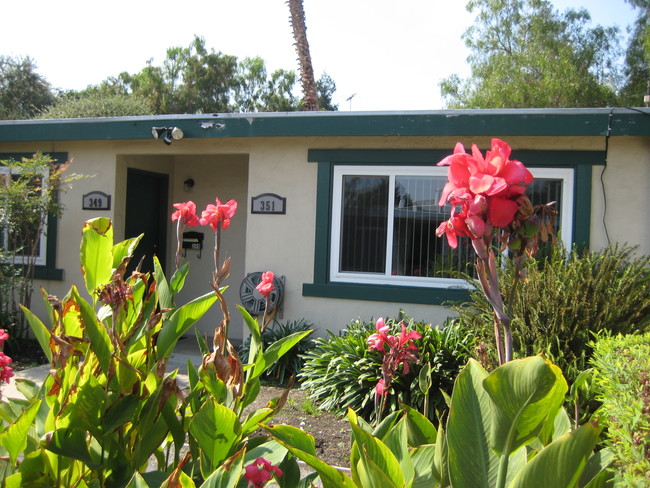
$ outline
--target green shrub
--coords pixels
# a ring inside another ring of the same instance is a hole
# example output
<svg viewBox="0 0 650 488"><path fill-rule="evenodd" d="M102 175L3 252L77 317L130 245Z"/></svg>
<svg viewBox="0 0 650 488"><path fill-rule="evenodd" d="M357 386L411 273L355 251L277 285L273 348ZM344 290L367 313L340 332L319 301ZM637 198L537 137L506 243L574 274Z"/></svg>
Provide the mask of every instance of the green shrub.
<svg viewBox="0 0 650 488"><path fill-rule="evenodd" d="M564 249L553 245L546 257L528 260L523 276L513 292L513 266L504 266L499 272L504 296L513 298L509 303L512 322L515 357L526 357L542 352L563 370L569 384L573 383L580 372L588 367L588 361L592 354L590 343L601 331L624 334L646 330L650 324L650 257L633 258L633 248L616 246L600 252L574 251L567 256ZM456 308L464 325L477 332L486 345L493 348L494 340L492 309L478 285L471 293L471 302Z"/></svg>
<svg viewBox="0 0 650 488"><path fill-rule="evenodd" d="M304 356L306 361L302 371L303 387L309 391L310 397L322 409L335 412L344 412L349 407L366 420L371 421L375 419L374 401L376 384L381 377L381 356L379 352L369 350L366 340L376 331L374 322L354 321L338 335L328 332L328 338L316 338L316 346ZM432 371L427 416L432 419L436 419L436 412L446 408L442 390L450 395L457 374L470 357L475 344L475 335L454 322L448 322L439 328L426 323L405 319L408 329L418 331L422 337L413 341L418 348L420 360L411 366L408 375L398 375L393 381L391 391L386 400L386 413L400 409L399 403L404 403L422 411L425 397L418 387L418 375L423 366L429 363ZM399 332L401 319L386 320L391 329L391 335Z"/></svg>
<svg viewBox="0 0 650 488"><path fill-rule="evenodd" d="M285 384L292 375L298 375L303 367L304 361L302 355L306 353L315 346L315 341L306 336L287 353L268 369L263 377L268 380L276 382L280 384ZM265 350L272 344L294 333L313 330L313 324L303 319L293 321L282 322L274 321L272 326L268 327L262 335L263 346ZM243 363L247 363L250 347L250 337L248 337L240 347L238 352Z"/></svg>
<svg viewBox="0 0 650 488"><path fill-rule="evenodd" d="M598 400L603 403L596 414L607 429L607 437L606 444L612 452L618 469L618 476L624 482L624 486L650 486L650 332L642 335L629 335L603 338L594 343L594 352L591 362L596 371L595 378Z"/></svg>

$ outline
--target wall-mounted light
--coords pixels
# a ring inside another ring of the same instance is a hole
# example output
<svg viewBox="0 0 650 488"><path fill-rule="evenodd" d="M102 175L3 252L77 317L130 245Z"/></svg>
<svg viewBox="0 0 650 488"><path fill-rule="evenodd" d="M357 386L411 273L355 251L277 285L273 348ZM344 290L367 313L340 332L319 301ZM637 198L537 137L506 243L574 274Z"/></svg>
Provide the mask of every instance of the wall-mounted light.
<svg viewBox="0 0 650 488"><path fill-rule="evenodd" d="M170 145L173 140L180 140L184 137L184 133L180 128L176 127L152 127L151 132L153 139L162 139L165 144Z"/></svg>
<svg viewBox="0 0 650 488"><path fill-rule="evenodd" d="M184 186L184 190L189 193L194 186L195 184L195 182L192 178L188 178L183 182Z"/></svg>

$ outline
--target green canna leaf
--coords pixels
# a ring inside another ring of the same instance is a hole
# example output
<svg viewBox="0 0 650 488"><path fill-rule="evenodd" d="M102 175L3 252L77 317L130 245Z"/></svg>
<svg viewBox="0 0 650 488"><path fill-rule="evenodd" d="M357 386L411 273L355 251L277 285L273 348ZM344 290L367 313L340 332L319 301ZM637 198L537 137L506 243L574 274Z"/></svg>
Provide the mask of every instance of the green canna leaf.
<svg viewBox="0 0 650 488"><path fill-rule="evenodd" d="M27 441L28 433L40 408L42 400L39 399L31 404L14 423L8 426L5 431L0 434L0 444L6 449L11 461L12 465L16 466L16 462L19 455L27 446Z"/></svg>
<svg viewBox="0 0 650 488"><path fill-rule="evenodd" d="M199 321L215 302L218 299L212 291L191 301L175 310L170 316L163 319L163 325L157 340L156 351L156 356L158 360L168 357L172 352L177 342L195 323Z"/></svg>
<svg viewBox="0 0 650 488"><path fill-rule="evenodd" d="M79 294L77 289L73 286L71 290L71 296L74 301L79 307L82 323L85 331L90 341L90 348L95 354L104 373L108 374L110 368L110 364L113 347L104 325L98 321L97 317L92 307Z"/></svg>
<svg viewBox="0 0 650 488"><path fill-rule="evenodd" d="M489 442L492 425L492 419L490 398L483 388L483 381L489 374L472 358L458 376L453 389L451 406L447 426L448 458L449 475L452 485L457 488L488 488L494 486L497 476L499 459L492 450Z"/></svg>
<svg viewBox="0 0 650 488"><path fill-rule="evenodd" d="M535 439L545 425L549 416L554 420L558 410L561 406L568 387L558 368L540 356L511 361L499 367L486 377L483 383L486 392L490 397L492 409L491 446L497 454L509 455L519 448Z"/></svg>
<svg viewBox="0 0 650 488"><path fill-rule="evenodd" d="M527 464L520 470L508 488L523 488L572 487L576 486L589 457L598 441L600 430L595 424L588 423L576 430L562 436L550 444L540 452Z"/></svg>
<svg viewBox="0 0 650 488"><path fill-rule="evenodd" d="M189 427L189 431L201 448L203 454L202 459L207 460L207 466L202 465L201 469L205 478L211 473L226 459L230 456L232 451L241 439L241 426L235 413L230 409L209 399L192 418Z"/></svg>
<svg viewBox="0 0 650 488"><path fill-rule="evenodd" d="M37 316L28 309L21 305L21 308L34 334L49 362L52 362L52 352L50 348L50 338L51 334L49 330Z"/></svg>
<svg viewBox="0 0 650 488"><path fill-rule="evenodd" d="M272 427L264 426L264 429L274 438L283 445L295 456L310 466L318 472L323 488L360 488L352 480L336 469L330 466L316 457L314 437L295 427L286 425L278 425Z"/></svg>
<svg viewBox="0 0 650 488"><path fill-rule="evenodd" d="M352 470L358 469L357 474L359 478L363 482L363 486L396 486L400 487L405 485L405 476L412 475L412 467L404 473L398 459L388 446L358 425L357 417L353 410L348 409L348 417L352 430L353 438L358 446L359 454L359 461L356 466L352 466ZM404 443L406 443L406 432L404 429L403 436ZM372 484L366 484L363 480L372 481ZM381 481L380 485L374 483Z"/></svg>
<svg viewBox="0 0 650 488"><path fill-rule="evenodd" d="M113 230L111 221L108 218L100 217L85 222L82 230L81 253L81 266L87 290L93 299L93 307L96 303L97 295L95 292L99 286L108 283L112 279L113 259L112 253L113 243Z"/></svg>
<svg viewBox="0 0 650 488"><path fill-rule="evenodd" d="M114 245L112 249L112 259L113 257L112 268L117 269L122 263L125 258L131 258L141 239L143 238L144 234L139 235L139 236L127 239L121 242Z"/></svg>

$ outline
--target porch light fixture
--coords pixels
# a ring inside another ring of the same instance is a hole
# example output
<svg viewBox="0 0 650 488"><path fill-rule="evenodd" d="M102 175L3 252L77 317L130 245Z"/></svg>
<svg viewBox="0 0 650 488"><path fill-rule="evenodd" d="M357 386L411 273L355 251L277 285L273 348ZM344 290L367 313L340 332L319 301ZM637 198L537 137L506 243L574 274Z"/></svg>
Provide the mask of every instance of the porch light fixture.
<svg viewBox="0 0 650 488"><path fill-rule="evenodd" d="M183 183L185 192L190 192L193 187L194 187L195 183L195 181L191 178L187 178Z"/></svg>
<svg viewBox="0 0 650 488"><path fill-rule="evenodd" d="M162 139L165 144L169 145L175 140L180 140L184 137L184 133L180 128L176 127L152 127L151 132L153 139Z"/></svg>

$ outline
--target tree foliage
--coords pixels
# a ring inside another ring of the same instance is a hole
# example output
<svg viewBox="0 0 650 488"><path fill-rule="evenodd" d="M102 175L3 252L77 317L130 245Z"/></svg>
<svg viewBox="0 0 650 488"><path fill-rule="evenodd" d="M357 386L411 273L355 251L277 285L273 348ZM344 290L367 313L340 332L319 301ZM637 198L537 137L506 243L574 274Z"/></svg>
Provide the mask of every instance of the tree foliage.
<svg viewBox="0 0 650 488"><path fill-rule="evenodd" d="M650 83L650 0L625 0L635 8L639 10L637 19L630 28L630 40L625 55L625 82L621 94L621 100L622 104L635 106L640 104L644 96L648 91L648 83Z"/></svg>
<svg viewBox="0 0 650 488"><path fill-rule="evenodd" d="M619 79L616 62L619 49L617 42L618 29L614 27L590 26L590 14L585 10L568 10L563 13L557 12L547 0L470 0L467 5L468 11L477 13L476 23L468 28L464 35L465 43L473 51L468 59L472 74L466 81L454 74L441 82L441 92L451 108L505 108L609 106L615 104Z"/></svg>
<svg viewBox="0 0 650 488"><path fill-rule="evenodd" d="M49 83L40 75L36 71L37 67L32 59L28 57L22 58L16 58L5 56L0 56L0 119L30 119L55 101Z"/></svg>
<svg viewBox="0 0 650 488"><path fill-rule="evenodd" d="M45 119L99 117L112 117L146 115L153 114L153 109L148 99L138 95L115 94L91 89L81 92L72 92L60 96L57 102L49 107L36 118Z"/></svg>
<svg viewBox="0 0 650 488"><path fill-rule="evenodd" d="M136 96L148 101L154 114L294 111L301 110L301 101L294 93L297 81L295 72L281 69L268 73L265 61L259 57L245 58L240 61L234 56L206 49L204 38L196 36L187 48L177 46L168 49L162 65L156 67L150 59L144 69L134 75L125 72L106 80L99 86L91 87L90 91L113 95ZM331 102L336 83L325 73L318 83L319 95L324 100L326 109L337 110Z"/></svg>
<svg viewBox="0 0 650 488"><path fill-rule="evenodd" d="M0 166L5 170L0 173L0 328L10 331L11 337L19 342L27 338L27 325L19 306L30 307L34 275L37 259L45 250L41 248L41 238L47 231L47 221L61 215L63 209L57 194L80 176L64 174L70 163L55 161L49 156L38 153L32 158L24 158L20 161L12 160L0 160ZM11 345L16 346L17 342L12 340Z"/></svg>

